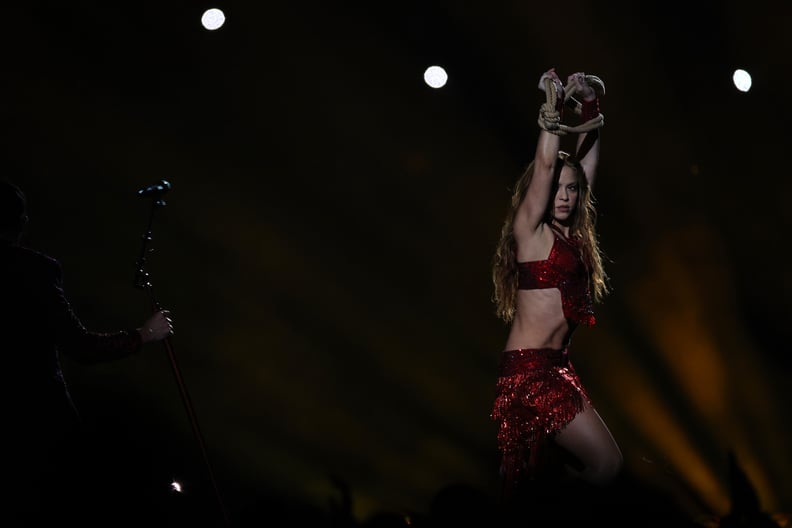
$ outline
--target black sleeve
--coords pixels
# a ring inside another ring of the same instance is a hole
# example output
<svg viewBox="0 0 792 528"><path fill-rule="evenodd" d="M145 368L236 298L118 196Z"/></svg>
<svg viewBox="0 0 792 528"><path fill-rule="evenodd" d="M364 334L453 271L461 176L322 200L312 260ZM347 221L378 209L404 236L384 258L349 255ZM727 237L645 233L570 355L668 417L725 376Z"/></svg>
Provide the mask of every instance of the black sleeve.
<svg viewBox="0 0 792 528"><path fill-rule="evenodd" d="M86 329L71 307L62 287L62 271L59 262L52 260L50 272L51 279L44 296L47 301L46 314L48 324L54 333L58 348L63 353L79 363L87 364L111 361L134 354L140 349L142 342L139 334L136 329L123 330L107 333L94 332Z"/></svg>

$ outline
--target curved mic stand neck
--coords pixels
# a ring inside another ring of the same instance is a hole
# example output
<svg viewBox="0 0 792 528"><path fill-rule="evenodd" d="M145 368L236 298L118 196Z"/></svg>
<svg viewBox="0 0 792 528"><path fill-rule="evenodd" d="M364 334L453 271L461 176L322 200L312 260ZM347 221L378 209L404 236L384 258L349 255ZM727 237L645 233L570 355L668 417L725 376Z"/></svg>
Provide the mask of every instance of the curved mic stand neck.
<svg viewBox="0 0 792 528"><path fill-rule="evenodd" d="M149 274L146 270L147 258L147 253L154 251L148 247L152 240L152 228L155 214L158 208L166 206L166 202L160 198L153 200L149 215L148 223L146 231L142 238L141 250L137 262L137 268L134 283L135 287L147 290L156 312L161 309L159 304L154 297Z"/></svg>

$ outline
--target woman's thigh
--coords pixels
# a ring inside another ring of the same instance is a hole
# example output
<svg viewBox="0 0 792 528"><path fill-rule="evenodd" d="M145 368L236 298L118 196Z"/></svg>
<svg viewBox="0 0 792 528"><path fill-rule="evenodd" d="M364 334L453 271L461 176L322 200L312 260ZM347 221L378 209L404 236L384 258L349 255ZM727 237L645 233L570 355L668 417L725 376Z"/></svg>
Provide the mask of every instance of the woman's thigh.
<svg viewBox="0 0 792 528"><path fill-rule="evenodd" d="M580 413L556 435L555 442L575 456L588 471L596 473L601 472L612 474L618 471L622 463L622 456L619 448L607 426L593 407L585 404L584 410Z"/></svg>

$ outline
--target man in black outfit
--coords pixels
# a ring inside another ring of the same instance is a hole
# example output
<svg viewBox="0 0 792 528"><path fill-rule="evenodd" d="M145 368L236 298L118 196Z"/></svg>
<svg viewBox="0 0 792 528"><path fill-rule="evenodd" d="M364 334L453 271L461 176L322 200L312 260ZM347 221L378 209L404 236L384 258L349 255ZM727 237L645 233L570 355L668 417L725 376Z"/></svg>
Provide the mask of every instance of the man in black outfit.
<svg viewBox="0 0 792 528"><path fill-rule="evenodd" d="M5 483L3 495L4 508L0 512L0 521L11 518L13 526L35 525L43 519L63 519L63 510L53 511L58 498L68 494L72 475L63 473L64 461L74 456L69 447L79 441L79 418L68 391L60 364L60 354L65 354L82 365L116 360L136 353L143 344L164 339L173 332L168 310L157 311L138 328L107 333L87 330L72 310L63 290L61 265L55 259L19 244L28 218L26 197L19 187L9 182L0 182L0 355L4 372L0 384L5 461L1 467Z"/></svg>

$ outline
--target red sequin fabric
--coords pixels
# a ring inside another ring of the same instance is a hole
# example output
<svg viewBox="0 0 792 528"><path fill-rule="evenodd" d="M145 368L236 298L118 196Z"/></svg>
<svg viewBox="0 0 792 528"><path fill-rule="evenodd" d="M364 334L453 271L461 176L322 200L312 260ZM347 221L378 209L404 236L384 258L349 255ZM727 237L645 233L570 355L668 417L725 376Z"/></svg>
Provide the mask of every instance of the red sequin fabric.
<svg viewBox="0 0 792 528"><path fill-rule="evenodd" d="M583 409L584 401L591 405L591 401L568 357L568 350L542 349L517 349L503 352L499 367L495 399L491 417L498 425L497 443L501 456L501 475L507 488L513 488L526 477L533 477L539 461L541 448L554 434L565 426Z"/></svg>
<svg viewBox="0 0 792 528"><path fill-rule="evenodd" d="M566 318L578 324L593 326L595 322L592 299L589 288L589 272L581 257L579 247L575 240L566 238L554 229L555 239L551 251L547 259L538 261L518 262L518 289L535 289L558 288L561 293L563 313Z"/></svg>

